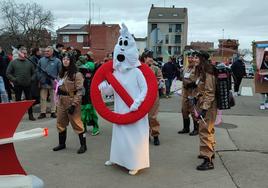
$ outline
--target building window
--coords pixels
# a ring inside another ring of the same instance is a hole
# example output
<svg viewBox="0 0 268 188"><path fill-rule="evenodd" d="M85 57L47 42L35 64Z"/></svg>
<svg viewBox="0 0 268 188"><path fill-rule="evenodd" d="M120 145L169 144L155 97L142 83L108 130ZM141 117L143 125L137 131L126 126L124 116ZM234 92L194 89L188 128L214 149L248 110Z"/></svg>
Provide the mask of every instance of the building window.
<svg viewBox="0 0 268 188"><path fill-rule="evenodd" d="M161 54L162 53L162 49L161 46L157 46L156 48L156 52L157 54Z"/></svg>
<svg viewBox="0 0 268 188"><path fill-rule="evenodd" d="M177 44L181 43L181 35L175 35L175 44Z"/></svg>
<svg viewBox="0 0 268 188"><path fill-rule="evenodd" d="M165 43L168 44L169 44L169 35L166 35L165 39Z"/></svg>
<svg viewBox="0 0 268 188"><path fill-rule="evenodd" d="M172 55L172 47L170 46L168 46L168 51L169 55Z"/></svg>
<svg viewBox="0 0 268 188"><path fill-rule="evenodd" d="M84 42L83 37L83 35L77 35L77 42L79 43L83 43Z"/></svg>
<svg viewBox="0 0 268 188"><path fill-rule="evenodd" d="M157 24L152 24L152 27L151 32L155 29L157 28Z"/></svg>
<svg viewBox="0 0 268 188"><path fill-rule="evenodd" d="M175 32L181 32L182 31L182 27L181 26L183 25L179 24L176 24L175 28Z"/></svg>
<svg viewBox="0 0 268 188"><path fill-rule="evenodd" d="M163 17L163 14L158 14L159 17Z"/></svg>
<svg viewBox="0 0 268 188"><path fill-rule="evenodd" d="M63 41L64 43L68 43L69 41L69 35L63 35Z"/></svg>
<svg viewBox="0 0 268 188"><path fill-rule="evenodd" d="M181 51L181 47L180 46L176 46L175 48L174 46L174 54L176 55L180 55Z"/></svg>
<svg viewBox="0 0 268 188"><path fill-rule="evenodd" d="M173 24L169 24L169 33L172 33L173 32L173 28L172 30L173 27Z"/></svg>

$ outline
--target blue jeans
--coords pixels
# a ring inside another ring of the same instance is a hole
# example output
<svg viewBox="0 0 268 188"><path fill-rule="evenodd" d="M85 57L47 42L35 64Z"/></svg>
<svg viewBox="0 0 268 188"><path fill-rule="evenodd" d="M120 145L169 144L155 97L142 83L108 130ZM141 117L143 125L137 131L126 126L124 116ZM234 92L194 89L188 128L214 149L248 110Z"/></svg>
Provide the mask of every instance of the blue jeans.
<svg viewBox="0 0 268 188"><path fill-rule="evenodd" d="M170 91L172 84L173 79L168 78L165 80L166 88L166 95L170 95Z"/></svg>

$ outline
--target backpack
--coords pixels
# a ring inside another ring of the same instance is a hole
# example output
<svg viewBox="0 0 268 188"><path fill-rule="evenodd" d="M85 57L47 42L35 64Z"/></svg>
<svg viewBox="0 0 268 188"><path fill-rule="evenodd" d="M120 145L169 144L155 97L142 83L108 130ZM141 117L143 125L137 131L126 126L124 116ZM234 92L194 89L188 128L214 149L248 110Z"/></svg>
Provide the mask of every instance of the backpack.
<svg viewBox="0 0 268 188"><path fill-rule="evenodd" d="M217 63L214 68L216 80L216 92L217 108L221 110L224 110L229 109L234 106L235 106L235 103L233 95L231 90L232 86L231 77L231 69L224 64L225 63Z"/></svg>

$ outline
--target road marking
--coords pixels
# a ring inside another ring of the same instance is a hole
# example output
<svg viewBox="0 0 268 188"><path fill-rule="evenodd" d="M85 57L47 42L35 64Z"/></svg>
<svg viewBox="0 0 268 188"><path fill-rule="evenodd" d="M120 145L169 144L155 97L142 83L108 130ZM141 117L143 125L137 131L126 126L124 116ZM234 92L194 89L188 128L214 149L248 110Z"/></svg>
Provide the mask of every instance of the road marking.
<svg viewBox="0 0 268 188"><path fill-rule="evenodd" d="M242 87L241 94L241 96L253 96L253 94L252 87Z"/></svg>

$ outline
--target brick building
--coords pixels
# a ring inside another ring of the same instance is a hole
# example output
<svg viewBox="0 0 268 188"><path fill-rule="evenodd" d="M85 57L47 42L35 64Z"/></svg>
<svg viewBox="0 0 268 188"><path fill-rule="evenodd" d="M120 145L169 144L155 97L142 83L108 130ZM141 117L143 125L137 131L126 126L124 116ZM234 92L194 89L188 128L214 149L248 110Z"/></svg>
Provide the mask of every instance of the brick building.
<svg viewBox="0 0 268 188"><path fill-rule="evenodd" d="M198 41L196 42L191 42L190 47L190 49L197 50L201 50L208 51L214 49L214 43L212 42L202 42Z"/></svg>
<svg viewBox="0 0 268 188"><path fill-rule="evenodd" d="M90 24L92 25L84 24L69 24L57 30L57 42L62 44L66 47L71 46L79 50L84 54L89 51L92 51L94 55L94 59L97 61L103 60L109 53L113 52L114 47L118 39L119 35L120 26L117 24L108 24L102 23L104 24Z"/></svg>
<svg viewBox="0 0 268 188"><path fill-rule="evenodd" d="M218 47L220 47L214 51L213 54L213 59L219 61L232 61L230 60L236 57L238 53L239 41L234 39L219 39L219 43Z"/></svg>

